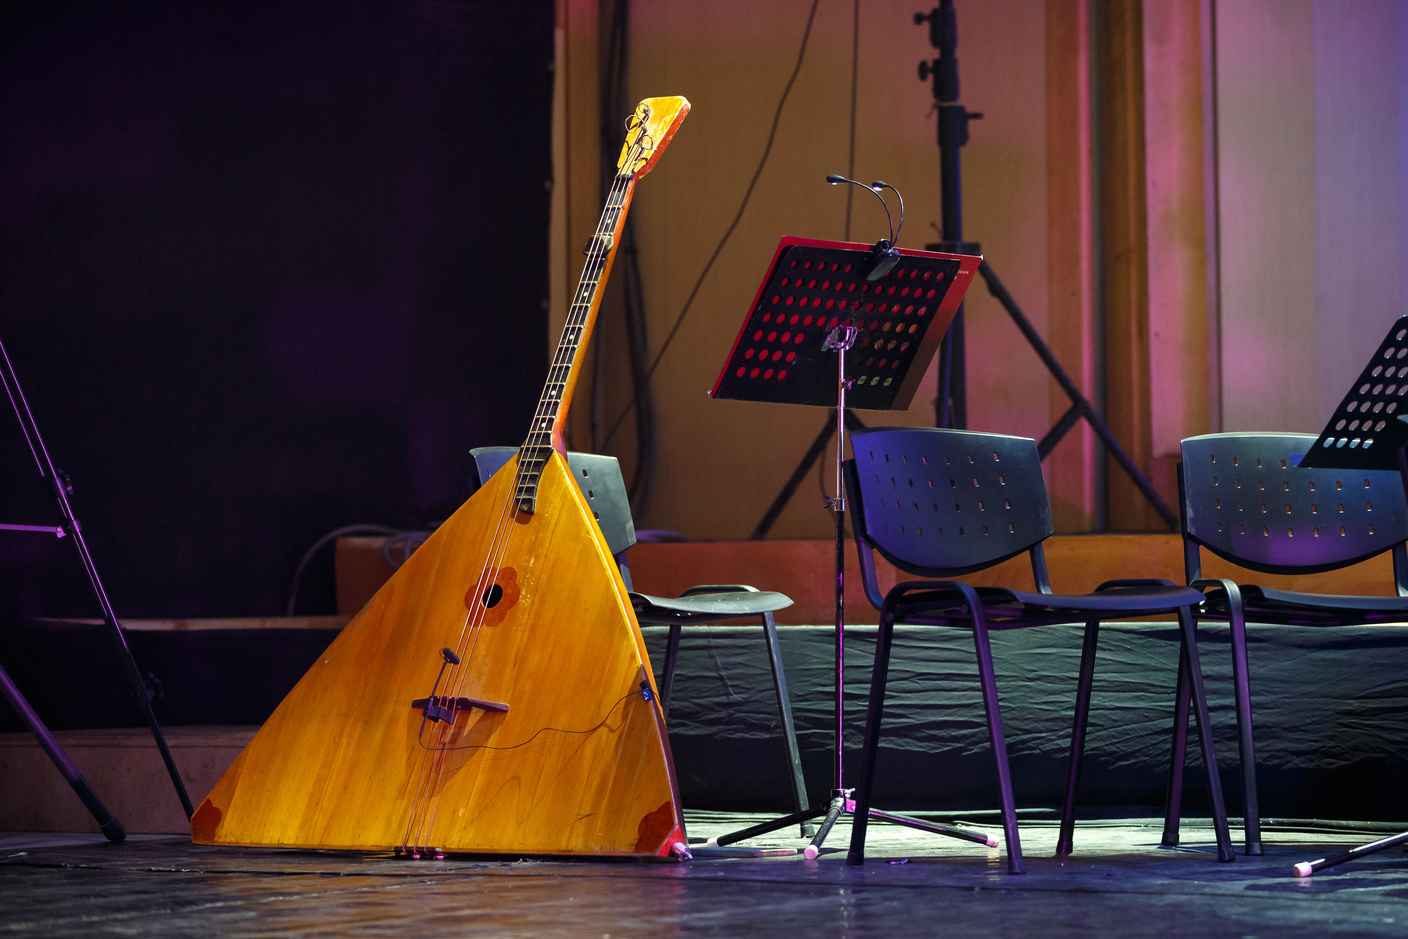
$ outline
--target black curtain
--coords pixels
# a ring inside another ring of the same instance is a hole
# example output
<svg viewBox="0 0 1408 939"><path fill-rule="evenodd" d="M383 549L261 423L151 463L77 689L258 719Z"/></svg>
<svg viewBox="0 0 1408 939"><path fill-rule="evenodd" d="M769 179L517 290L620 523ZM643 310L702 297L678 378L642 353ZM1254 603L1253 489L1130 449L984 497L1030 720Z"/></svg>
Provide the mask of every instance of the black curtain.
<svg viewBox="0 0 1408 939"><path fill-rule="evenodd" d="M553 20L552 1L71 3L39 0L7 3L0 12L0 333L55 462L75 480L73 503L116 610L125 618L281 614L298 558L323 533L354 522L418 528L448 515L466 496L472 446L521 442L546 372ZM0 531L0 617L97 614L75 556L64 541ZM0 399L0 523L53 524L54 513L5 399ZM330 548L309 573L299 612L333 612Z"/></svg>

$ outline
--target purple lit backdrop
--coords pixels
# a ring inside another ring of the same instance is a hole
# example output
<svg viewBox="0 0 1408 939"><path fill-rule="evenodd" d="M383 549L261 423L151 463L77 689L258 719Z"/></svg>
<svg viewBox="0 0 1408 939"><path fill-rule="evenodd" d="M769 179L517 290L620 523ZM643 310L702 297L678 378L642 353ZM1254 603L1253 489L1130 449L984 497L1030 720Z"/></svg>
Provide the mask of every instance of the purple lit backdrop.
<svg viewBox="0 0 1408 939"><path fill-rule="evenodd" d="M450 512L465 497L471 446L519 442L546 370L547 241L553 8L550 2L480 3L10 3L0 15L0 331L56 463L76 480L75 506L119 616L271 615L282 611L293 569L304 550L329 529L361 521L414 528ZM35 536L0 534L0 614L93 615L81 572L67 545ZM53 516L8 408L0 413L0 521L49 524ZM331 612L331 551L305 586L300 611Z"/></svg>

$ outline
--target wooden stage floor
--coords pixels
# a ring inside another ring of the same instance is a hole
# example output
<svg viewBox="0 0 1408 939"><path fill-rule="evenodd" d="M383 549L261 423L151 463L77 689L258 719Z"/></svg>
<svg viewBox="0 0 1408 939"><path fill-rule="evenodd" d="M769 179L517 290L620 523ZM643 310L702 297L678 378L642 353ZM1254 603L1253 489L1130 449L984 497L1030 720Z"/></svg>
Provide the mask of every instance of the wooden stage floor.
<svg viewBox="0 0 1408 939"><path fill-rule="evenodd" d="M1218 864L1209 828L1185 824L1183 847L1160 848L1157 820L1095 821L1077 825L1075 856L1054 860L1055 824L1039 819L1022 822L1028 874L1011 877L999 851L886 825L873 826L867 865L858 869L844 864L849 827L839 823L820 858L726 856L733 852L700 850L694 862L612 862L456 857L436 862L397 861L387 856L197 847L181 836L145 835L113 847L90 835L0 835L0 934L24 936L517 936L622 937L778 935L833 936L1401 936L1408 932L1408 856L1397 850L1298 880L1290 866L1376 837L1363 832L1269 829L1267 855ZM762 816L688 813L691 840L738 829ZM804 841L774 836L760 846L802 848Z"/></svg>

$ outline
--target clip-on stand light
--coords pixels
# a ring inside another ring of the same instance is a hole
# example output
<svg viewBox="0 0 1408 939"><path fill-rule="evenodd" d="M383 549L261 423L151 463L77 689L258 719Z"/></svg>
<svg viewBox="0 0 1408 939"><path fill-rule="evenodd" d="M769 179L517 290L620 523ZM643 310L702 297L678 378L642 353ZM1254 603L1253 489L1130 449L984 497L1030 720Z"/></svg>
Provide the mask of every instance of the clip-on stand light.
<svg viewBox="0 0 1408 939"><path fill-rule="evenodd" d="M82 533L82 528L67 499L72 490L68 479L56 470L42 439L5 349L0 342L0 376L42 480L48 484L61 521L59 526L0 524L0 530L22 531L69 538L80 558L104 621L109 630L134 700L152 733L187 818L192 815L193 808L167 743L152 709L148 692L123 631L100 580ZM123 826L105 807L7 674L0 668L0 690L97 822L104 835L112 842L121 842L125 837Z"/></svg>
<svg viewBox="0 0 1408 939"><path fill-rule="evenodd" d="M1397 319L1353 386L1330 418L1318 439L1298 465L1308 467L1398 471L1408 493L1408 393L1408 315ZM1408 843L1408 831L1356 847L1338 855L1295 864L1293 870L1297 877L1308 877L1320 870Z"/></svg>
<svg viewBox="0 0 1408 939"><path fill-rule="evenodd" d="M826 501L835 521L835 733L832 793L828 802L711 840L711 844L725 845L825 816L804 854L815 859L836 820L855 807L843 775L845 712L844 551L846 506L841 465L845 457L846 406L892 411L908 407L981 259L897 248L893 223L890 238L871 245L783 237L710 396L717 398L835 408L836 446L836 493ZM869 815L925 831L992 845L990 836L873 810ZM869 188L885 203L878 190L893 187L878 182ZM855 182L832 174L829 183Z"/></svg>

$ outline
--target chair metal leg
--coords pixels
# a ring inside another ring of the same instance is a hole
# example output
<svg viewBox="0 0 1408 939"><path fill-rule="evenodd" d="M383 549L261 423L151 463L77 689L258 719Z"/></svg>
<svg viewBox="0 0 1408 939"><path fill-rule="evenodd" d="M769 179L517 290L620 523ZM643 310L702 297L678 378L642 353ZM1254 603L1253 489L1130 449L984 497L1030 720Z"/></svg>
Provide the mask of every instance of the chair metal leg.
<svg viewBox="0 0 1408 939"><path fill-rule="evenodd" d="M1191 693L1186 652L1180 637L1178 674L1176 687L1171 752L1166 794L1165 821L1161 844L1169 847L1178 846L1184 771L1186 763L1187 735Z"/></svg>
<svg viewBox="0 0 1408 939"><path fill-rule="evenodd" d="M1015 803L995 681L995 674L985 619L975 596L971 599L974 636L991 745L993 750L998 778L1005 836L1007 844L1009 874L1025 874L1025 866L1021 851L1015 811Z"/></svg>
<svg viewBox="0 0 1408 939"><path fill-rule="evenodd" d="M1058 856L1072 853L1076 794L1088 722L1088 715L1093 679L1093 672L1100 624L1098 620L1089 620L1085 626L1069 761L1066 788L1056 852Z"/></svg>
<svg viewBox="0 0 1408 939"><path fill-rule="evenodd" d="M1194 713L1197 719L1200 747L1207 772L1219 861L1232 861L1236 856L1231 844L1227 815L1222 789L1197 647L1196 624L1190 607L1179 609L1179 619L1188 666L1188 673L1191 684Z"/></svg>
<svg viewBox="0 0 1408 939"><path fill-rule="evenodd" d="M881 729L881 721L893 632L893 613L882 608L877 636L862 752L859 781L855 789L855 805L852 815L852 832L847 861L851 866L864 864L864 849L872 798L872 788Z"/></svg>
<svg viewBox="0 0 1408 939"><path fill-rule="evenodd" d="M658 687L662 715L668 720L668 713L675 670L680 641L681 627L679 623L673 623L669 628L663 675Z"/></svg>
<svg viewBox="0 0 1408 939"><path fill-rule="evenodd" d="M1242 776L1245 852L1249 856L1263 855L1261 839L1255 754L1250 696L1245 620L1239 603L1233 609L1230 617L1236 713L1239 739L1239 754Z"/></svg>
<svg viewBox="0 0 1408 939"><path fill-rule="evenodd" d="M795 806L799 812L807 808L807 793L785 675L781 658L774 616L771 612L765 612L762 617L770 667L777 699L777 704L790 766ZM804 821L801 825L801 837L810 837L813 833L809 824Z"/></svg>

